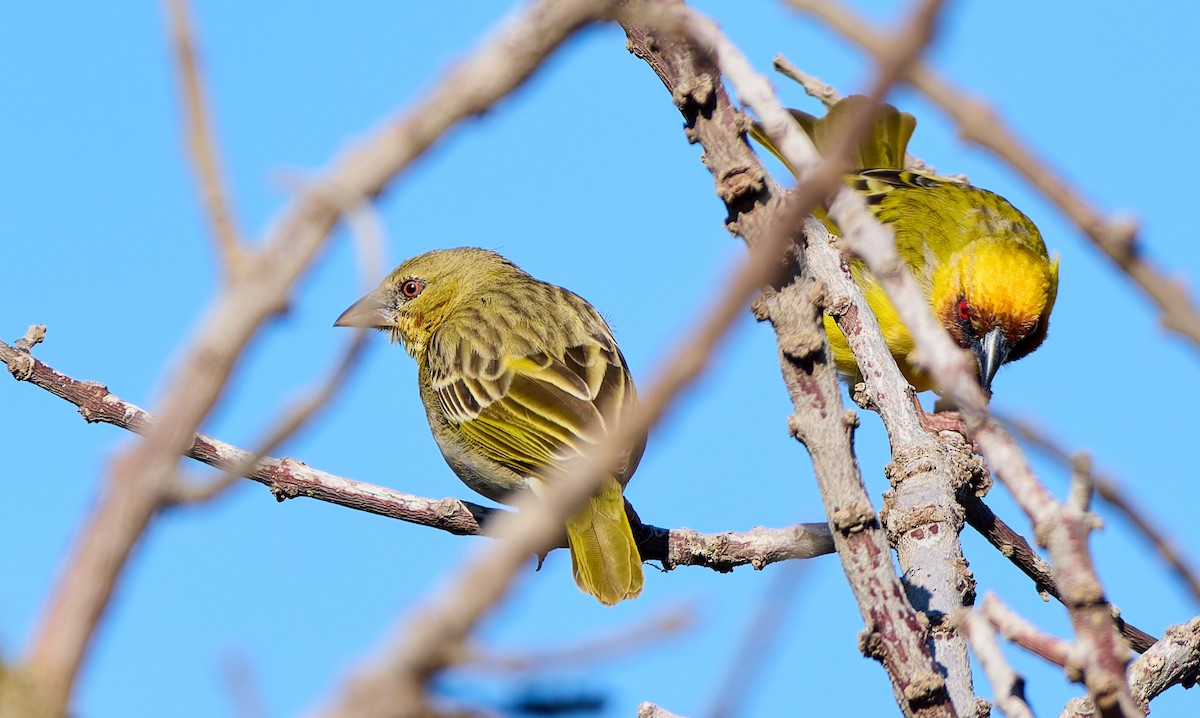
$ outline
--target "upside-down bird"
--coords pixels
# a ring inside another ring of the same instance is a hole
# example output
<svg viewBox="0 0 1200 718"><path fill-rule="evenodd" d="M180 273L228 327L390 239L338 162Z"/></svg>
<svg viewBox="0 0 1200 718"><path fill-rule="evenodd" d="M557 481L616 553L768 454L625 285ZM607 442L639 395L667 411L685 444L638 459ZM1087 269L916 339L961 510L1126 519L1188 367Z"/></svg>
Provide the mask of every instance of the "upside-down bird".
<svg viewBox="0 0 1200 718"><path fill-rule="evenodd" d="M875 218L893 228L898 253L911 269L934 314L958 345L971 351L978 362L980 383L989 392L999 366L1030 354L1044 341L1057 292L1058 257L1050 257L1036 225L1002 196L953 179L904 168L906 148L916 124L913 116L881 103L870 135L856 147L853 156L855 170L845 177L846 184L863 195ZM861 262L851 261L851 272L881 327L885 341L906 379L919 391L933 388L932 382L909 359L916 344L881 286ZM866 98L852 95L833 105L820 119L795 109L790 111L821 152L830 150L838 132L852 114L863 110ZM861 377L846 339L831 317L825 316L824 323L839 372L853 383ZM756 124L750 135L777 156L783 158Z"/></svg>

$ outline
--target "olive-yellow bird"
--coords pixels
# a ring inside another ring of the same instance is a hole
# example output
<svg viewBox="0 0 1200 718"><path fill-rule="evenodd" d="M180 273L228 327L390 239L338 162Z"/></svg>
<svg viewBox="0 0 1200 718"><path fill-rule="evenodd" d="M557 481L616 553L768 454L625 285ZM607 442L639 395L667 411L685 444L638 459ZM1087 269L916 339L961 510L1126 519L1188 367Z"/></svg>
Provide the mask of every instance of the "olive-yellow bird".
<svg viewBox="0 0 1200 718"><path fill-rule="evenodd" d="M970 350L978 361L981 385L989 391L999 366L1026 356L1044 341L1057 292L1059 259L1049 257L1042 236L1032 221L1001 196L968 184L904 167L906 147L916 124L914 117L882 103L870 136L857 147L853 156L855 171L846 176L846 184L861 193L877 219L893 228L898 252L912 270L933 312L960 346ZM906 378L920 392L934 386L908 359L916 344L883 289L860 262L851 262L851 271L879 323L888 347ZM841 124L868 101L863 96L850 96L838 102L821 119L793 109L792 114L822 153L831 148ZM825 316L825 326L839 371L853 382L860 379L858 368L845 338L831 317ZM750 135L777 156L781 156L756 124Z"/></svg>
<svg viewBox="0 0 1200 718"><path fill-rule="evenodd" d="M495 252L475 247L431 251L405 261L383 280L379 287L341 314L335 325L383 329L417 360L420 393L432 432L449 466L471 489L502 503L524 489L536 493L563 476L573 462L602 441L637 403L634 383L608 324L588 302L566 289L537 280ZM575 580L580 589L607 605L638 596L644 586L641 560L624 507L623 488L634 472L646 445L644 438L624 454L621 462L584 507L567 521L566 530Z"/></svg>

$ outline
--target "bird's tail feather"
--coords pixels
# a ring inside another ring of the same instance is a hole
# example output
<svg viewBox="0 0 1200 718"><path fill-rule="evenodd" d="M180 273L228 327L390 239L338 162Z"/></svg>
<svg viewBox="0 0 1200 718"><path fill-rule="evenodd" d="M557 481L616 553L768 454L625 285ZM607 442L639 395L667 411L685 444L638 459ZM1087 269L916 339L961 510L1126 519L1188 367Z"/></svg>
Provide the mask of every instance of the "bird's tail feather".
<svg viewBox="0 0 1200 718"><path fill-rule="evenodd" d="M855 149L852 157L853 169L903 169L907 144L916 126L916 119L911 115L900 111L888 104L883 103L878 107L874 126L871 132ZM839 101L829 108L827 114L819 118L799 110L789 110L793 117L813 142L822 155L830 152L849 116L856 112L867 102L867 98L859 95L852 95ZM787 165L789 170L795 172L767 137L758 123L754 123L749 135Z"/></svg>
<svg viewBox="0 0 1200 718"><path fill-rule="evenodd" d="M623 600L637 597L642 591L644 577L640 557L625 510L621 486L615 479L606 478L599 494L592 497L582 510L568 520L566 528L575 581L581 590L592 595L605 605L613 605Z"/></svg>

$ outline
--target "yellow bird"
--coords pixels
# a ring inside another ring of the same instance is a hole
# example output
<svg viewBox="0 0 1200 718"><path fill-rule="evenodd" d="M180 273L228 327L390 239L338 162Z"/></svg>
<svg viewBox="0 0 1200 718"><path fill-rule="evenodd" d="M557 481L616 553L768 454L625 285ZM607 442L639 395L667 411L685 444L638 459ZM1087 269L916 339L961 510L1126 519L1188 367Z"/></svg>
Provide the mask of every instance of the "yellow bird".
<svg viewBox="0 0 1200 718"><path fill-rule="evenodd" d="M1030 354L1044 341L1057 292L1058 257L1051 258L1034 223L999 194L924 172L904 169L905 149L917 122L912 116L886 104L880 106L872 134L857 148L853 157L856 171L846 176L846 184L863 195L876 218L893 229L898 252L912 270L934 314L960 346L970 350L978 361L981 385L989 391L999 366ZM916 344L883 289L860 262L851 262L851 272L878 320L888 347L907 380L920 392L934 386L908 359ZM868 100L853 95L835 103L821 119L793 109L792 113L820 151L828 151L841 124ZM823 320L839 371L853 383L862 377L844 336L830 316ZM750 135L783 160L756 124Z"/></svg>
<svg viewBox="0 0 1200 718"><path fill-rule="evenodd" d="M497 253L475 247L431 251L403 262L372 292L345 311L334 325L382 329L417 360L419 389L432 433L450 467L470 488L491 499L504 502L523 489L537 493L569 471L573 462L604 440L636 404L636 391L626 363L606 322L588 302L566 289L535 279ZM580 589L607 605L638 596L644 586L641 559L625 509L622 490L633 474L645 447L645 437L623 455L623 459L586 506L566 523L566 531L575 580Z"/></svg>

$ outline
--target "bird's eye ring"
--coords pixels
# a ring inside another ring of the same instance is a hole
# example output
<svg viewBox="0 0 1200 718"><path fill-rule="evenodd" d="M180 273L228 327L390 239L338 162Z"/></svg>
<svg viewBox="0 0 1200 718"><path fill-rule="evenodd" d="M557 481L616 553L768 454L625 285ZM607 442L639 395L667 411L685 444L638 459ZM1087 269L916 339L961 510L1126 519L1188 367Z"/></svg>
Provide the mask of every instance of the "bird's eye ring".
<svg viewBox="0 0 1200 718"><path fill-rule="evenodd" d="M418 296L424 288L424 283L415 279L408 279L403 282L400 287L400 292L402 296L408 299L412 299Z"/></svg>
<svg viewBox="0 0 1200 718"><path fill-rule="evenodd" d="M958 314L960 319L964 321L970 321L971 317L971 307L969 303L966 299L960 299L958 306Z"/></svg>

